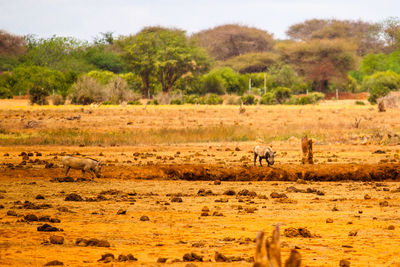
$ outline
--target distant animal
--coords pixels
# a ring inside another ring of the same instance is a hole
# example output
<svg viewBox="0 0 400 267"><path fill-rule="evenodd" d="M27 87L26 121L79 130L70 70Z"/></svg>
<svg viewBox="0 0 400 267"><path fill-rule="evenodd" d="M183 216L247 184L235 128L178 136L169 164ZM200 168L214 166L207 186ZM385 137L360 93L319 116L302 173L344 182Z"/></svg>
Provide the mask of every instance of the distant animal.
<svg viewBox="0 0 400 267"><path fill-rule="evenodd" d="M308 139L308 137L307 136L303 136L301 141L302 141L301 145L303 154L302 160L302 164L309 163L309 164L313 164L313 153L312 148L313 150L313 144L312 139Z"/></svg>
<svg viewBox="0 0 400 267"><path fill-rule="evenodd" d="M71 168L74 169L81 170L82 172L82 177L83 177L86 171L90 172L93 180L95 174L97 178L101 178L101 173L102 161L98 161L93 159L87 158L81 158L69 156L65 156L62 160L63 165L65 169L65 175L67 176L68 173Z"/></svg>
<svg viewBox="0 0 400 267"><path fill-rule="evenodd" d="M272 151L272 147L262 146L259 145L254 147L254 166L256 166L256 161L258 156L259 158L259 162L261 167L262 165L262 159L264 159L267 161L268 165L268 166L272 166L274 163L274 157L276 153L277 152Z"/></svg>

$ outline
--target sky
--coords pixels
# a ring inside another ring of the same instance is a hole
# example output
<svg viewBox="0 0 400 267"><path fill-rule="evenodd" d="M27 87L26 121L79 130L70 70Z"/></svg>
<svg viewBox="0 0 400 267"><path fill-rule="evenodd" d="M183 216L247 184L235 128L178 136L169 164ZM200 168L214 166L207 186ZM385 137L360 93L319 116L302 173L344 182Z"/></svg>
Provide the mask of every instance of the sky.
<svg viewBox="0 0 400 267"><path fill-rule="evenodd" d="M315 18L326 19L345 19L356 20L360 19L367 22L379 22L390 17L400 17L400 0L325 0L280 0L276 1L268 0L129 0L0 0L0 29L19 35L35 34L39 37L49 38L53 35L74 37L83 40L91 41L102 32L113 32L114 36L134 34L146 26L160 26L180 28L191 34L220 25L235 23L261 29L273 34L276 39L287 39L285 32L291 25Z"/></svg>

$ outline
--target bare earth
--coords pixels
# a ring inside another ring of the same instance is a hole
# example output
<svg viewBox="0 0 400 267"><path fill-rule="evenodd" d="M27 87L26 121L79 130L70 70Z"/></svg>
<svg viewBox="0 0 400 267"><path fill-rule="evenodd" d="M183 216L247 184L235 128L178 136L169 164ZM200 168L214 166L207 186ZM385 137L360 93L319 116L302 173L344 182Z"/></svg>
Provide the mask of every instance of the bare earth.
<svg viewBox="0 0 400 267"><path fill-rule="evenodd" d="M374 125L381 121L386 133L398 132L399 122L394 116L397 111L391 110L384 114L372 113L369 107L331 107L305 107L300 114L315 112L321 108L321 117L330 118L338 112L344 114L344 121L317 121L332 137L318 139L314 147L315 166L301 166L299 137L270 140L270 144L277 151L276 162L273 168L253 166L252 149L257 141L232 141L165 143L160 139L154 144L108 144L87 146L71 145L3 145L0 150L0 265L23 266L41 266L52 260L58 260L69 266L94 266L107 264L99 260L104 253L112 253L115 257L113 265L186 266L183 255L193 252L203 257L203 262L193 262L198 266L252 266L255 245L254 238L259 230L271 231L274 224L281 224L282 254L285 259L293 247L297 247L302 256L302 266L338 266L340 260L347 259L354 266L400 266L400 182L399 145L393 138L376 140L371 138ZM94 116L85 115L79 120L64 120L67 114L76 115L79 110L26 107L21 101L21 106L0 106L0 114L11 120L1 119L0 126L6 131L13 131L13 136L41 133L63 125L67 128L80 127L89 131L99 121L107 122L95 131L111 129L113 118L116 130L134 127L141 129L161 127L163 117L172 112L182 119L171 121L171 127L179 128L182 122L187 129L201 126L219 125L225 113L224 125L245 124L249 127L268 129L265 124L259 122L263 112L253 107L245 111L257 117L238 117L236 109L207 107L202 114L201 107L185 108L170 111L158 107L153 110L110 108L111 117L107 117L107 108L92 111ZM102 178L91 181L88 174L85 179L76 181L81 175L80 171L70 170L74 182L49 181L55 178L65 179L60 160L63 155L87 156L105 161ZM287 237L284 231L290 227L307 228L313 237ZM105 240L110 246L86 246L76 242L78 238ZM346 131L369 137L362 140L355 137L349 142L339 142ZM46 223L63 230L59 232L41 232L36 229ZM122 254L132 254L138 261L119 262L117 257ZM215 262L215 252L231 257L232 262ZM354 116L364 116L360 130L351 126ZM281 126L294 133L303 132L292 118L292 125ZM63 244L50 244L49 239L53 235L65 237ZM27 121L35 118L42 122L33 128L23 128ZM51 221L29 221L29 213L39 218L48 215ZM80 194L82 201L65 201L70 193ZM279 118L278 108L274 107L265 112ZM290 107L285 113L299 114L299 108ZM33 153L24 163L20 152ZM273 198L272 192L285 194L287 198ZM318 137L322 130L311 130L310 134ZM159 258L166 258L166 263L156 263ZM129 112L132 116L122 115L120 110ZM136 121L143 121L144 127L137 126ZM145 215L149 217L148 222L140 219ZM44 168L49 163L54 165L50 168ZM36 199L39 194L45 199Z"/></svg>

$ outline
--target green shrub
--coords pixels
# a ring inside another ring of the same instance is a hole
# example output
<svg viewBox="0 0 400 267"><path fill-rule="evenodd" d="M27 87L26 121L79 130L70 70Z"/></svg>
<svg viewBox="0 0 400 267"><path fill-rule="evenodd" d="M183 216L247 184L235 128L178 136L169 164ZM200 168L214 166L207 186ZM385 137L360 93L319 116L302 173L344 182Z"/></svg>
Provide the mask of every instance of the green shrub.
<svg viewBox="0 0 400 267"><path fill-rule="evenodd" d="M275 97L276 102L280 104L284 103L285 101L291 97L291 90L289 88L285 87L276 87L273 91L273 93Z"/></svg>
<svg viewBox="0 0 400 267"><path fill-rule="evenodd" d="M354 104L359 105L365 105L365 102L363 101L358 100L354 102L356 103Z"/></svg>
<svg viewBox="0 0 400 267"><path fill-rule="evenodd" d="M293 96L286 100L285 104L296 105L300 105L315 104L324 99L325 99L325 95L322 93L316 92L312 92L314 93L310 93L307 95L301 96L299 97Z"/></svg>
<svg viewBox="0 0 400 267"><path fill-rule="evenodd" d="M368 101L373 104L377 103L377 99L385 96L389 94L391 90L395 90L395 89L399 88L400 82L400 75L395 73L391 71L387 71L385 72L378 72L371 75L365 77L362 83L362 88L365 90L369 90L370 95Z"/></svg>
<svg viewBox="0 0 400 267"><path fill-rule="evenodd" d="M244 105L254 105L258 102L257 101L254 96L255 95L245 95L241 97L241 100Z"/></svg>
<svg viewBox="0 0 400 267"><path fill-rule="evenodd" d="M182 103L183 105L182 100L178 99L172 99L170 102L171 105L182 105Z"/></svg>
<svg viewBox="0 0 400 267"><path fill-rule="evenodd" d="M147 103L147 105L159 105L159 103L157 99L153 99L155 100L149 100Z"/></svg>
<svg viewBox="0 0 400 267"><path fill-rule="evenodd" d="M259 102L259 104L266 105L273 105L277 103L275 99L275 97L274 93L270 92L268 92L262 96Z"/></svg>
<svg viewBox="0 0 400 267"><path fill-rule="evenodd" d="M102 102L102 105L114 105L116 104L112 101L109 100Z"/></svg>
<svg viewBox="0 0 400 267"><path fill-rule="evenodd" d="M49 91L44 88L40 86L36 85L32 87L31 87L29 91L30 99L31 104L46 105L48 104L48 101L46 99L47 96L49 96Z"/></svg>
<svg viewBox="0 0 400 267"><path fill-rule="evenodd" d="M197 95L185 95L184 98L184 103L191 104L198 104L200 103L199 96Z"/></svg>
<svg viewBox="0 0 400 267"><path fill-rule="evenodd" d="M138 100L130 100L132 101L128 101L127 104L128 105L142 105L142 103Z"/></svg>
<svg viewBox="0 0 400 267"><path fill-rule="evenodd" d="M211 105L216 105L221 104L223 103L223 99L217 95L215 94L210 94L205 96L204 95L202 103L204 104Z"/></svg>
<svg viewBox="0 0 400 267"><path fill-rule="evenodd" d="M10 99L14 96L13 95L10 89L9 89L5 87L0 87L0 99Z"/></svg>
<svg viewBox="0 0 400 267"><path fill-rule="evenodd" d="M206 75L205 75L202 81L202 90L201 90L203 94L208 93L219 94L221 95L226 93L226 88L225 81L222 77L215 73L210 73Z"/></svg>

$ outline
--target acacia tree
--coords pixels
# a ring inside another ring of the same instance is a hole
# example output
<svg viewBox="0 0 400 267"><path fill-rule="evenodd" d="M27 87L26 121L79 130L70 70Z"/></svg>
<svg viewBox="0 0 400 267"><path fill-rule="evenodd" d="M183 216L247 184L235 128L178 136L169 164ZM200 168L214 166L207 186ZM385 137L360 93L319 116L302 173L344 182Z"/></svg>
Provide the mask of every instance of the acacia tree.
<svg viewBox="0 0 400 267"><path fill-rule="evenodd" d="M210 63L204 50L197 47L193 41L189 41L184 31L175 29L170 29L159 27L147 27L137 34L123 39L119 42L124 51L124 57L130 70L141 77L143 84L143 92L144 96L149 97L149 88L152 77L155 77L161 84L163 92L169 92L177 80L186 73L200 73L206 71L209 67Z"/></svg>
<svg viewBox="0 0 400 267"><path fill-rule="evenodd" d="M335 81L342 81L346 79L348 71L354 68L355 64L355 46L342 40L312 40L308 42L302 42L283 45L280 48L283 61L292 65L299 73L299 74L304 76L313 83L313 89L319 91L327 91L329 84Z"/></svg>

